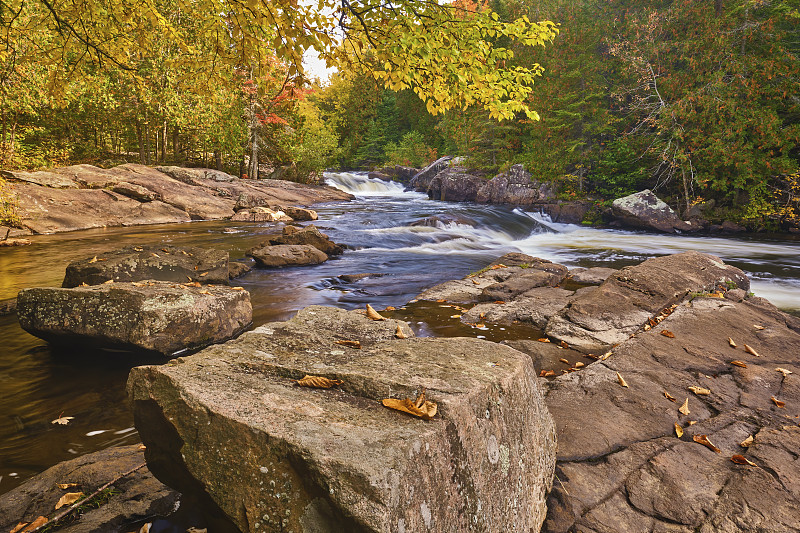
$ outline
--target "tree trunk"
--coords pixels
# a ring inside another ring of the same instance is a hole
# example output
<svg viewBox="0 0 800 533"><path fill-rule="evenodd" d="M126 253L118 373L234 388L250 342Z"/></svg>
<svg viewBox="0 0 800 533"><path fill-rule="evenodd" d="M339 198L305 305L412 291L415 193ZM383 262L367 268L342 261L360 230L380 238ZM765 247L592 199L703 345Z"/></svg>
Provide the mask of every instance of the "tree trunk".
<svg viewBox="0 0 800 533"><path fill-rule="evenodd" d="M166 160L166 149L167 143L166 139L168 131L167 128L167 121L164 119L162 133L161 152L161 156L160 160L163 164Z"/></svg>
<svg viewBox="0 0 800 533"><path fill-rule="evenodd" d="M145 147L144 142L143 127L140 121L136 121L136 131L138 143L140 159L140 164L146 164L144 148Z"/></svg>
<svg viewBox="0 0 800 533"><path fill-rule="evenodd" d="M222 170L222 158L221 151L217 148L214 152L214 156L215 166L216 170Z"/></svg>

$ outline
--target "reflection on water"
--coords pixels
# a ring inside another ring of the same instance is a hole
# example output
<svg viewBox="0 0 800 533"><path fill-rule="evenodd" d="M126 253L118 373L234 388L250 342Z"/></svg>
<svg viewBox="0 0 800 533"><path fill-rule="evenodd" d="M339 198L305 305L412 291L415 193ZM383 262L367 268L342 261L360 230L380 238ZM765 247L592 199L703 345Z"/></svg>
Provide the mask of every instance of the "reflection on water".
<svg viewBox="0 0 800 533"><path fill-rule="evenodd" d="M318 266L253 271L238 281L251 292L255 325L288 318L301 307L312 304L332 305L350 309L369 303L378 308L401 307L427 287L477 271L505 252L520 251L573 266L626 266L647 258L691 249L711 253L751 274L754 292L783 308L800 310L800 242L751 236L733 238L657 235L555 224L540 215L506 207L430 202L423 194L404 193L401 185L366 179L362 174L345 173L327 176L333 184L358 196L355 201L317 206L322 230L349 248L343 256ZM132 366L154 362L125 354L87 353L77 349L55 354L45 343L21 331L14 317L0 318L0 494L22 480L62 460L107 447L137 441L124 390L127 373ZM233 260L242 260L247 249L264 240L266 235L280 230L280 225L224 221L92 230L34 238L33 246L0 250L0 299L14 297L20 288L35 286L60 286L68 262L132 244L160 244L213 247L228 250ZM449 318L452 311L419 303L394 315L409 320L420 335L480 335L496 341L506 338L534 338L538 333L488 325L486 330L473 329ZM427 226L411 225L425 218L444 213L457 216L451 221L431 221ZM61 414L75 417L67 427L50 424ZM363 273L375 275L347 282L337 276Z"/></svg>

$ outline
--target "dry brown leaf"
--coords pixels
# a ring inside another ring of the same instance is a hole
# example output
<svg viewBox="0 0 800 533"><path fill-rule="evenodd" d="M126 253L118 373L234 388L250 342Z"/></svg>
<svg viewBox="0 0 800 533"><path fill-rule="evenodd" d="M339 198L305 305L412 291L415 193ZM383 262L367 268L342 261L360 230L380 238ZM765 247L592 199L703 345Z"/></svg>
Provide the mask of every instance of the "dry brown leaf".
<svg viewBox="0 0 800 533"><path fill-rule="evenodd" d="M658 323L658 321L653 318L650 318L648 321L648 325L652 326L650 327L655 327Z"/></svg>
<svg viewBox="0 0 800 533"><path fill-rule="evenodd" d="M62 484L57 484L58 488L65 490L70 488L74 488L78 486L78 483L60 483Z"/></svg>
<svg viewBox="0 0 800 533"><path fill-rule="evenodd" d="M443 303L447 301L444 299L439 299L435 301L437 302L435 303Z"/></svg>
<svg viewBox="0 0 800 533"><path fill-rule="evenodd" d="M541 370L539 376L542 377L550 377L555 375L555 371L551 370Z"/></svg>
<svg viewBox="0 0 800 533"><path fill-rule="evenodd" d="M472 283L476 285L479 285L480 283L480 282L474 279L472 279Z"/></svg>
<svg viewBox="0 0 800 533"><path fill-rule="evenodd" d="M114 280L112 279L110 279L106 281L102 284L113 284L114 282Z"/></svg>
<svg viewBox="0 0 800 533"><path fill-rule="evenodd" d="M560 358L559 361L565 364L569 364L569 361L568 360L564 358Z"/></svg>
<svg viewBox="0 0 800 533"><path fill-rule="evenodd" d="M780 367L778 367L774 370L781 373L783 373L782 374L784 378L793 373L793 372L787 369Z"/></svg>
<svg viewBox="0 0 800 533"><path fill-rule="evenodd" d="M44 516L38 516L34 521L30 523L24 522L19 522L9 533L24 533L32 531L42 526L48 522L48 518Z"/></svg>
<svg viewBox="0 0 800 533"><path fill-rule="evenodd" d="M370 304L366 304L366 314L367 318L368 318L375 321L378 321L387 320L379 314Z"/></svg>
<svg viewBox="0 0 800 533"><path fill-rule="evenodd" d="M301 379L295 382L300 386L314 388L328 389L332 387L344 383L340 380L331 379L321 376L306 375Z"/></svg>
<svg viewBox="0 0 800 533"><path fill-rule="evenodd" d="M144 444L140 444L138 448L139 451L143 451L146 450L146 446Z"/></svg>
<svg viewBox="0 0 800 533"><path fill-rule="evenodd" d="M203 277L207 276L209 272L204 272L200 274L199 277Z"/></svg>
<svg viewBox="0 0 800 533"><path fill-rule="evenodd" d="M505 301L499 300L494 302L495 304L502 305L506 303Z"/></svg>
<svg viewBox="0 0 800 533"><path fill-rule="evenodd" d="M198 292L201 294L207 295L211 295L211 292L207 290L205 290Z"/></svg>
<svg viewBox="0 0 800 533"><path fill-rule="evenodd" d="M455 315L451 315L450 318L453 319L457 319L461 318L462 315L461 314L457 314Z"/></svg>
<svg viewBox="0 0 800 533"><path fill-rule="evenodd" d="M683 436L684 432L683 428L677 423L675 423L674 426L675 432L678 438L680 438Z"/></svg>
<svg viewBox="0 0 800 533"><path fill-rule="evenodd" d="M695 425L698 422L696 421L690 420L689 422L688 420L688 425L691 426Z"/></svg>
<svg viewBox="0 0 800 533"><path fill-rule="evenodd" d="M652 329L650 325L649 324L645 324L643 328L645 332L646 331L650 331L648 330Z"/></svg>
<svg viewBox="0 0 800 533"><path fill-rule="evenodd" d="M361 345L360 341L344 340L338 340L334 342L336 344L356 349L361 349Z"/></svg>
<svg viewBox="0 0 800 533"><path fill-rule="evenodd" d="M666 399L667 399L673 402L677 403L677 402L676 398L669 394L668 392L664 391L663 393Z"/></svg>
<svg viewBox="0 0 800 533"><path fill-rule="evenodd" d="M164 248L163 248L160 250L166 253L169 253L168 249Z"/></svg>
<svg viewBox="0 0 800 533"><path fill-rule="evenodd" d="M784 408L785 406L785 402L779 400L772 396L771 399L775 405L779 408Z"/></svg>
<svg viewBox="0 0 800 533"><path fill-rule="evenodd" d="M136 533L150 533L150 531L152 527L152 523L145 523L145 524L141 526L140 530Z"/></svg>
<svg viewBox="0 0 800 533"><path fill-rule="evenodd" d="M138 252L140 252L144 251L144 249L139 247L134 247L134 250Z"/></svg>
<svg viewBox="0 0 800 533"><path fill-rule="evenodd" d="M66 425L68 425L70 420L74 419L74 417L68 417L60 416L60 417L50 422L53 424Z"/></svg>
<svg viewBox="0 0 800 533"><path fill-rule="evenodd" d="M733 361L731 361L730 364L735 366L743 368L747 368L747 364L741 361L735 360Z"/></svg>
<svg viewBox="0 0 800 533"><path fill-rule="evenodd" d="M67 505L71 505L83 496L84 496L83 492L65 493L58 501L55 506L55 510Z"/></svg>
<svg viewBox="0 0 800 533"><path fill-rule="evenodd" d="M97 256L95 256L87 263L92 264L98 261L98 260Z"/></svg>
<svg viewBox="0 0 800 533"><path fill-rule="evenodd" d="M400 325L397 325L395 333L395 337L399 339L405 339L408 337L407 336L403 331Z"/></svg>
<svg viewBox="0 0 800 533"><path fill-rule="evenodd" d="M192 282L190 282L185 284L186 286L191 287L201 287L202 285L200 282L196 281Z"/></svg>
<svg viewBox="0 0 800 533"><path fill-rule="evenodd" d="M559 346L566 349L567 348L569 348L569 344L562 340L559 344Z"/></svg>
<svg viewBox="0 0 800 533"><path fill-rule="evenodd" d="M752 444L754 440L754 436L750 435L743 441L740 444L741 447L747 448Z"/></svg>
<svg viewBox="0 0 800 533"><path fill-rule="evenodd" d="M549 343L551 342L549 338L539 338L538 341L544 343Z"/></svg>
<svg viewBox="0 0 800 533"><path fill-rule="evenodd" d="M581 362L576 362L574 366L576 367L574 368L581 368L585 366L585 363Z"/></svg>
<svg viewBox="0 0 800 533"><path fill-rule="evenodd" d="M244 287L233 287L232 290L242 291L245 290Z"/></svg>
<svg viewBox="0 0 800 533"><path fill-rule="evenodd" d="M387 306L384 310L385 312L389 312L397 310L396 309L396 308L392 306Z"/></svg>
<svg viewBox="0 0 800 533"><path fill-rule="evenodd" d="M695 435L691 438L696 442L705 446L713 451L717 453L721 453L721 450L714 445L708 438L707 435Z"/></svg>
<svg viewBox="0 0 800 533"><path fill-rule="evenodd" d="M669 338L675 338L675 334L668 330L662 330L660 333L661 335L666 337Z"/></svg>
<svg viewBox="0 0 800 533"><path fill-rule="evenodd" d="M608 359L613 353L612 351L609 351L607 352L601 356L599 358L600 361L604 361Z"/></svg>
<svg viewBox="0 0 800 533"><path fill-rule="evenodd" d="M594 360L598 360L600 358L594 354L590 354L592 353L588 354L584 354L583 356L590 359Z"/></svg>
<svg viewBox="0 0 800 533"><path fill-rule="evenodd" d="M742 465L747 465L755 467L759 466L749 460L745 457L739 454L731 456L731 461L737 464Z"/></svg>
<svg viewBox="0 0 800 533"><path fill-rule="evenodd" d="M757 330L764 330L765 328L764 326L758 325L754 325L753 327Z"/></svg>
<svg viewBox="0 0 800 533"><path fill-rule="evenodd" d="M702 387L696 386L691 386L687 388L697 395L702 396L706 396L710 395L711 391L708 389Z"/></svg>
<svg viewBox="0 0 800 533"><path fill-rule="evenodd" d="M402 400L391 398L382 400L382 404L388 408L404 412L416 417L426 420L430 420L436 415L438 408L436 403L425 400L424 392L422 392L413 403L408 397Z"/></svg>
<svg viewBox="0 0 800 533"><path fill-rule="evenodd" d="M753 348L746 344L743 344L744 348L745 352L746 352L757 357L761 357Z"/></svg>
<svg viewBox="0 0 800 533"><path fill-rule="evenodd" d="M623 387L628 388L628 385L624 379L618 371L616 374L619 384Z"/></svg>
<svg viewBox="0 0 800 533"><path fill-rule="evenodd" d="M728 342L731 347L736 348L737 346L737 345L730 336L729 338L728 336Z"/></svg>
<svg viewBox="0 0 800 533"><path fill-rule="evenodd" d="M686 398L685 402L683 403L679 409L679 412L685 415L689 415L690 414L689 405L689 398Z"/></svg>

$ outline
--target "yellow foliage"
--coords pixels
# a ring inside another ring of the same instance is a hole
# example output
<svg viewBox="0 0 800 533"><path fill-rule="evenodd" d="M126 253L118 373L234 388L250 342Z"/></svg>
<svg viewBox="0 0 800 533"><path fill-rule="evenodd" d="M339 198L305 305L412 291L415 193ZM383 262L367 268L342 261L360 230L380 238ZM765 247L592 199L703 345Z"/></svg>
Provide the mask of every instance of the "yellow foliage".
<svg viewBox="0 0 800 533"><path fill-rule="evenodd" d="M0 176L0 225L15 227L20 227L21 221L18 211L18 202L16 197L13 192L12 187Z"/></svg>

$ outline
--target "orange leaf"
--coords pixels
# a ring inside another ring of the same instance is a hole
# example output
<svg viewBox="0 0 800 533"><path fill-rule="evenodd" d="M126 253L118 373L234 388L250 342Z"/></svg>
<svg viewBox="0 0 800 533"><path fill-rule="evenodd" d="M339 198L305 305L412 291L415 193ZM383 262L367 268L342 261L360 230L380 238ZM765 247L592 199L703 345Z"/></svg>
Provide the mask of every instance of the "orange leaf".
<svg viewBox="0 0 800 533"><path fill-rule="evenodd" d="M742 465L747 465L755 467L759 466L757 465L742 455L737 454L731 457L731 461L737 464Z"/></svg>
<svg viewBox="0 0 800 533"><path fill-rule="evenodd" d="M370 304L366 304L366 314L367 318L368 318L375 321L380 321L387 320L379 314Z"/></svg>
<svg viewBox="0 0 800 533"><path fill-rule="evenodd" d="M539 376L542 377L550 377L555 375L555 371L551 370L541 370Z"/></svg>
<svg viewBox="0 0 800 533"><path fill-rule="evenodd" d="M745 352L746 352L757 357L761 357L753 348L746 344L743 344L744 348Z"/></svg>
<svg viewBox="0 0 800 533"><path fill-rule="evenodd" d="M774 396L770 398L778 408L784 408L786 403L777 399Z"/></svg>
<svg viewBox="0 0 800 533"><path fill-rule="evenodd" d="M34 521L30 523L24 522L19 522L9 533L24 533L32 531L42 526L48 522L48 518L44 516L38 516Z"/></svg>
<svg viewBox="0 0 800 533"><path fill-rule="evenodd" d="M741 361L735 360L733 361L731 361L730 364L736 366L743 368L747 368L747 364Z"/></svg>
<svg viewBox="0 0 800 533"><path fill-rule="evenodd" d="M666 399L676 403L677 402L676 398L675 398L667 392L665 390L663 393Z"/></svg>
<svg viewBox="0 0 800 533"><path fill-rule="evenodd" d="M361 349L361 345L360 341L342 340L338 340L334 342L336 344L357 349Z"/></svg>
<svg viewBox="0 0 800 533"><path fill-rule="evenodd" d="M560 358L559 361L565 364L569 364L569 361L568 360L564 358Z"/></svg>
<svg viewBox="0 0 800 533"><path fill-rule="evenodd" d="M674 426L675 432L678 438L680 438L683 436L684 432L683 428L677 423L675 423Z"/></svg>
<svg viewBox="0 0 800 533"><path fill-rule="evenodd" d="M662 330L660 333L661 335L666 337L669 338L675 338L675 334L668 330Z"/></svg>
<svg viewBox="0 0 800 533"><path fill-rule="evenodd" d="M563 348L569 348L569 344L562 340L559 344L560 347Z"/></svg>
<svg viewBox="0 0 800 533"><path fill-rule="evenodd" d="M304 387L319 388L328 389L336 385L340 385L344 382L340 380L335 380L320 376L305 375L301 380L296 380L297 384Z"/></svg>
<svg viewBox="0 0 800 533"><path fill-rule="evenodd" d="M58 501L55 506L55 511L62 507L70 505L74 503L79 499L84 496L83 492L75 492L73 493L67 493L62 496Z"/></svg>
<svg viewBox="0 0 800 533"><path fill-rule="evenodd" d="M539 338L538 341L544 343L549 343L551 342L550 339L546 338Z"/></svg>
<svg viewBox="0 0 800 533"><path fill-rule="evenodd" d="M436 403L425 400L424 392L422 392L413 403L408 397L402 400L391 398L382 400L382 404L388 408L404 412L416 417L426 420L430 420L436 415L438 408Z"/></svg>
<svg viewBox="0 0 800 533"><path fill-rule="evenodd" d="M408 337L407 336L403 331L400 325L398 324L396 328L395 337L399 339L405 339Z"/></svg>
<svg viewBox="0 0 800 533"><path fill-rule="evenodd" d="M694 441L705 446L713 451L717 453L721 453L721 450L711 443L711 442L706 435L696 435L692 437Z"/></svg>

